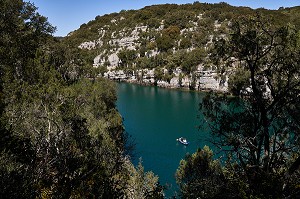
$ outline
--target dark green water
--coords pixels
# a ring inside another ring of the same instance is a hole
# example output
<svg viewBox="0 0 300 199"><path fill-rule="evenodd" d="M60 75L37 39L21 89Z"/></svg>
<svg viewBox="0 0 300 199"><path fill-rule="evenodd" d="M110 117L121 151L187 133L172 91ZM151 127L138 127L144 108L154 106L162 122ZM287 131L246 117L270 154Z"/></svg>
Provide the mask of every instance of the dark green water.
<svg viewBox="0 0 300 199"><path fill-rule="evenodd" d="M186 153L194 153L200 146L201 148L205 145L209 145L206 140L208 133L205 129L197 130L203 118L198 109L199 104L205 93L192 92L137 85L124 83L118 83L118 88L117 92L118 96L117 107L124 119L125 130L133 137L137 145L135 150L137 157L136 163L141 156L146 171L152 170L159 177L161 185L168 185L169 189L166 195L172 195L176 189L176 185L174 175L181 159L183 159ZM186 137L190 143L188 146L184 146L175 140L180 136Z"/></svg>

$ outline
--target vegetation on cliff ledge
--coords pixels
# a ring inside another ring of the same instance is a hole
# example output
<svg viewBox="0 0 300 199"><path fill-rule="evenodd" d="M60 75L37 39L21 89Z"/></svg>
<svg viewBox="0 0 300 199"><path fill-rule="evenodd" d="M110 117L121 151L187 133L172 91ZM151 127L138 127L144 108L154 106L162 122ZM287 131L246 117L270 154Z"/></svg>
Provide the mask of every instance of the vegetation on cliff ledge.
<svg viewBox="0 0 300 199"><path fill-rule="evenodd" d="M170 83L175 77L180 86L187 82L191 88L197 88L209 72L224 85L227 81L229 90L240 98L228 98L226 94L220 96L209 92L200 105L200 109L209 123L212 134L212 142L224 155L217 160L208 146L181 160L176 176L181 198L299 198L300 132L299 114L300 79L300 34L299 7L274 10L259 9L255 10L245 7L234 7L225 3L215 4L203 4L198 2L184 5L171 4L150 6L139 10L130 10L97 17L59 41L51 35L56 30L44 17L38 14L33 4L19 0L1 0L0 5L0 127L0 195L4 198L164 198L163 189L159 184L157 176L151 172L145 172L141 162L136 168L131 162L128 137L124 131L121 117L116 108L116 92L113 82L101 77L109 70L121 70L129 77L144 80L144 72L152 70L154 82L165 81Z"/></svg>

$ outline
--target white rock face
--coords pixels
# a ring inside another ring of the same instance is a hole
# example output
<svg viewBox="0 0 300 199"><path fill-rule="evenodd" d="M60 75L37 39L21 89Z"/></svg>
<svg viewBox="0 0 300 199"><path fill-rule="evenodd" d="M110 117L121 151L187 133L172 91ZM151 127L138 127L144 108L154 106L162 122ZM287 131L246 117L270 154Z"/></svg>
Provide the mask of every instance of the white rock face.
<svg viewBox="0 0 300 199"><path fill-rule="evenodd" d="M207 74L200 77L200 82L199 80L200 86L200 88L206 90L222 90L227 91L225 90L224 90L222 86L220 86L220 80L216 79L216 75L218 74L214 73L209 73L211 74Z"/></svg>
<svg viewBox="0 0 300 199"><path fill-rule="evenodd" d="M177 77L173 77L170 81L170 85L171 87L176 88L180 87L179 82L179 78Z"/></svg>
<svg viewBox="0 0 300 199"><path fill-rule="evenodd" d="M104 74L104 77L114 80L116 80L139 83L151 85L155 84L155 69L148 69L138 70L132 74L127 74L122 70L115 70L115 68L107 68L110 70ZM197 70L196 74L199 74L195 81L195 90L211 90L223 92L228 92L228 88L227 79L222 85L220 80L216 78L217 76L216 72L209 70L204 70L200 67L197 68L202 70ZM192 78L188 76L184 76L179 67L174 73L174 77L170 81L170 83L166 81L160 80L157 81L157 86L161 87L172 88L189 88L192 84ZM137 76L143 76L142 80L138 80ZM179 82L179 78L180 74L182 77L180 86Z"/></svg>
<svg viewBox="0 0 300 199"><path fill-rule="evenodd" d="M185 87L189 87L189 86L191 82L189 78L188 77L184 77L182 80L182 86Z"/></svg>
<svg viewBox="0 0 300 199"><path fill-rule="evenodd" d="M118 66L120 60L119 59L119 58L116 53L111 54L108 58L108 62L109 61L111 66L115 67Z"/></svg>
<svg viewBox="0 0 300 199"><path fill-rule="evenodd" d="M210 69L206 69L201 65L197 66L197 70L195 71L196 79L192 80L192 74L187 75L183 73L181 67L177 67L173 72L172 76L173 78L168 82L160 80L158 81L155 80L155 69L150 69L136 70L128 73L127 70L118 70L120 60L118 56L119 52L126 49L131 50L135 50L139 49L142 41L140 37L148 34L140 34L151 29L143 24L139 24L134 27L127 27L120 30L111 32L110 27L123 23L124 17L112 19L109 24L102 27L98 30L99 38L98 40L84 42L77 47L90 50L96 49L104 45L103 40L106 45L110 45L109 50L104 50L94 58L94 62L93 66L96 67L107 65L107 71L104 75L105 77L110 79L130 82L134 82L153 85L154 83L161 87L176 88L190 88L192 84L196 90L211 90L227 92L228 88L227 79L225 82L221 82L217 77L216 72ZM187 28L180 30L180 34L186 38L189 33L198 31L199 27L198 22L190 21L191 26ZM151 48L145 53L145 57L151 58L156 56L161 53L156 49ZM164 21L162 19L159 28L150 30L159 33L164 29ZM216 32L221 27L221 23L216 20L213 24ZM150 42L155 42L155 38L152 36L147 36L147 38L141 38L147 40ZM209 35L207 46L212 43L213 35ZM195 15L199 20L203 20L203 14ZM192 46L185 50L189 52L196 48ZM133 63L132 68L138 68L137 63ZM164 67L164 73L166 74L170 72ZM172 53L176 53L178 49L174 48ZM137 57L140 57L139 52L136 52ZM177 41L179 46L180 42L181 41Z"/></svg>
<svg viewBox="0 0 300 199"><path fill-rule="evenodd" d="M84 42L77 47L81 49L86 49L91 50L96 48L96 46L101 47L103 45L103 41L101 41L100 39L96 41L90 41Z"/></svg>
<svg viewBox="0 0 300 199"><path fill-rule="evenodd" d="M149 57L147 58L154 57L159 54L158 51L153 50L149 50L151 51L145 53L145 56Z"/></svg>
<svg viewBox="0 0 300 199"><path fill-rule="evenodd" d="M99 55L94 58L94 62L93 67L96 67L97 68L100 64L102 62L101 57L102 55L103 54Z"/></svg>
<svg viewBox="0 0 300 199"><path fill-rule="evenodd" d="M85 42L79 45L78 47L81 49L89 49L90 50L95 48L96 44L95 42L89 41L87 42Z"/></svg>
<svg viewBox="0 0 300 199"><path fill-rule="evenodd" d="M119 62L120 61L118 56L117 53L114 53L108 56L109 67L108 65L108 68L109 70L113 70L114 69L118 66ZM103 54L101 54L99 55L94 58L94 62L93 66L97 68L98 67L101 65L103 65L105 62L105 57L103 57ZM101 58L102 56L102 60Z"/></svg>
<svg viewBox="0 0 300 199"><path fill-rule="evenodd" d="M116 24L118 24L116 22L118 21L116 19L112 19L111 22L111 23Z"/></svg>
<svg viewBox="0 0 300 199"><path fill-rule="evenodd" d="M133 36L131 37L124 37L121 39L114 39L110 41L110 44L113 45L117 45L121 47L121 48L134 49L135 49L136 41L136 40L140 39L139 38L138 36Z"/></svg>

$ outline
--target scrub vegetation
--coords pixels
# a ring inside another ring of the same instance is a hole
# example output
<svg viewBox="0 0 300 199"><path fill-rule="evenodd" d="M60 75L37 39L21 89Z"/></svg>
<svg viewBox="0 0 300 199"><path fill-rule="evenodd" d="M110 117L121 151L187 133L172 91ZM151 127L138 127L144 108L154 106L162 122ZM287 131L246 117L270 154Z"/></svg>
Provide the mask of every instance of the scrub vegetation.
<svg viewBox="0 0 300 199"><path fill-rule="evenodd" d="M64 38L56 38L52 36L55 30L45 17L40 15L33 4L19 0L1 0L0 5L0 176L0 197L5 198L164 198L163 188L159 183L159 178L152 172L144 171L142 161L135 167L130 155L133 149L130 138L125 132L122 119L116 108L116 89L114 83L102 77L109 67L113 66L112 54L118 55L119 60L114 66L132 75L137 69L155 69L154 77L158 80L171 81L175 71L180 69L179 81L182 85L185 76L189 76L193 79L202 78L197 72L198 65L215 71L220 81L228 81L229 94L237 96L228 98L228 94L221 95L210 92L199 105L211 129L211 141L222 156L217 159L212 150L207 147L198 150L180 162L176 175L180 198L300 198L300 139L300 101L300 34L299 7L274 10L259 9L255 10L245 7L234 7L225 3L209 4L196 2L192 4L180 5L170 4L149 6L139 10L130 10L97 17Z"/></svg>
<svg viewBox="0 0 300 199"><path fill-rule="evenodd" d="M120 79L155 85L162 80L171 87L187 87L192 90L195 89L208 89L226 91L236 93L235 79L240 78L248 78L244 75L238 76L227 71L227 74L220 75L215 65L210 57L214 42L220 38L228 39L231 33L234 22L240 18L261 15L277 26L281 26L289 24L297 30L300 28L299 17L299 13L300 7L286 8L281 8L277 10L258 9L254 10L247 7L235 7L225 3L212 4L196 2L182 5L170 4L148 6L139 10L124 10L119 13L114 13L96 17L68 35L63 42L69 46L77 48L79 46L83 51L88 62L101 70L102 75L108 71L116 71L116 74L106 75L113 79ZM215 89L205 86L209 82L214 85ZM229 89L223 89L224 84Z"/></svg>
<svg viewBox="0 0 300 199"><path fill-rule="evenodd" d="M60 42L51 35L55 29L52 25L48 23L46 18L38 14L34 5L18 0L2 0L0 4L0 57L0 70L1 74L0 85L1 106L0 153L0 169L1 187L0 192L1 198L159 198L163 196L161 187L158 183L158 177L151 172L145 172L142 165L135 167L131 162L129 154L128 137L124 131L122 123L122 119L115 106L116 98L115 84L103 78L95 78L95 72L82 57L81 53L77 50L66 48Z"/></svg>
<svg viewBox="0 0 300 199"><path fill-rule="evenodd" d="M221 75L233 68L232 90L239 98L229 98L226 94L220 95L209 93L200 104L200 109L209 125L211 130L211 142L216 146L217 152L222 153L222 157L218 159L213 159L213 153L209 148L205 147L181 161L177 174L177 179L180 186L180 194L184 198L298 198L300 194L300 155L300 111L299 103L300 89L300 39L299 30L290 25L283 26L274 24L259 15L254 17L241 18L233 23L231 33L228 38L220 38L215 41L211 56Z"/></svg>

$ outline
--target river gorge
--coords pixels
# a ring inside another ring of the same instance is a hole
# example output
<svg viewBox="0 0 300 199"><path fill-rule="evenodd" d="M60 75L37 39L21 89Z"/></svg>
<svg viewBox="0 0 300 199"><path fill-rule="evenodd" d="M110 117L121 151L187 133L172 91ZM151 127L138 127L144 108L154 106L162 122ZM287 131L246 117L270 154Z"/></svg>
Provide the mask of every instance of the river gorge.
<svg viewBox="0 0 300 199"><path fill-rule="evenodd" d="M187 153L194 153L199 147L201 148L205 145L209 145L207 139L209 131L205 126L199 129L199 125L203 122L203 117L198 109L199 103L206 93L170 89L148 86L143 86L135 84L121 83L117 83L117 94L118 96L117 107L119 111L124 119L124 123L125 129L136 143L135 152L135 163L137 164L141 156L143 164L146 171L152 170L159 177L161 185L165 185L169 188L167 192L172 193L176 190L175 173L179 165L180 160L184 158ZM186 137L190 143L187 147L175 141L181 136Z"/></svg>

